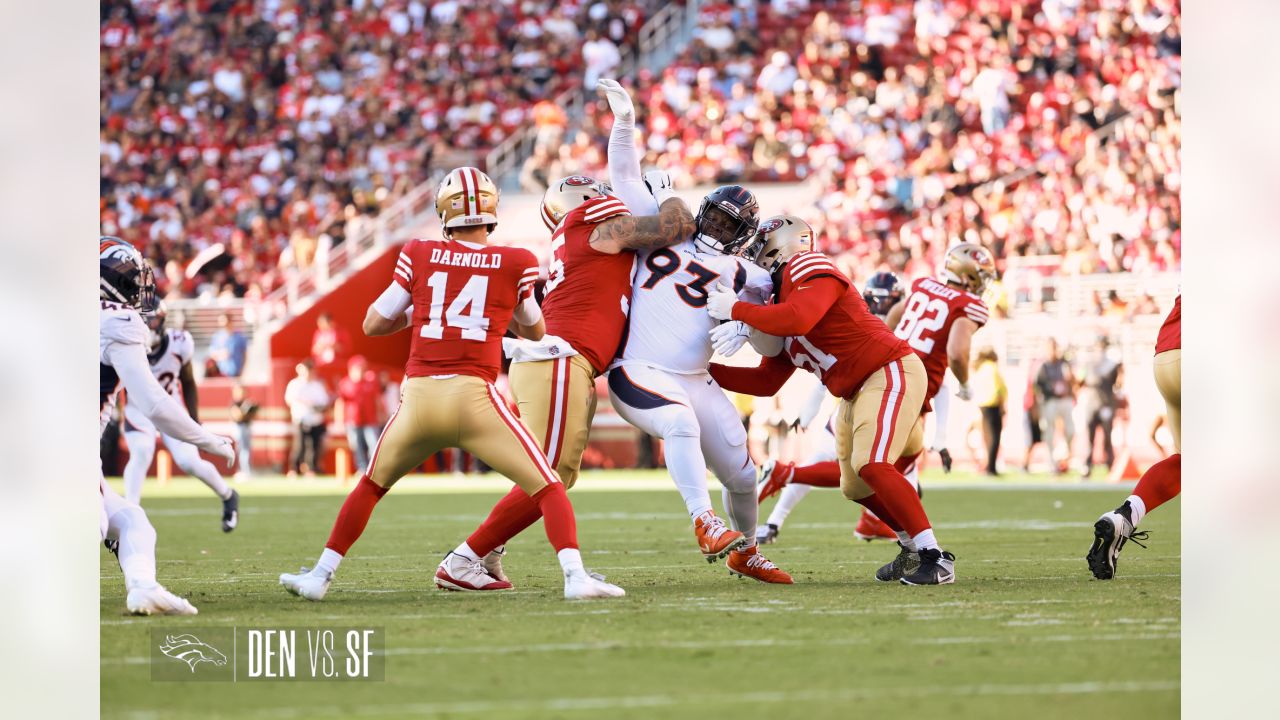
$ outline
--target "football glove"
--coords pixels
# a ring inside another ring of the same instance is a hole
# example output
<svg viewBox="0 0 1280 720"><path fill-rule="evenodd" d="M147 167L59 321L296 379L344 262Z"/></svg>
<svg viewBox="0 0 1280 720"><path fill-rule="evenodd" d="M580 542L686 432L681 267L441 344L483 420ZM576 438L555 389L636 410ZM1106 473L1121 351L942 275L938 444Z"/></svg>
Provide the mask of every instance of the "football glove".
<svg viewBox="0 0 1280 720"><path fill-rule="evenodd" d="M643 177L646 186L651 194L655 199L659 207L667 200L676 196L673 186L673 182L668 172L660 170L652 170L645 173Z"/></svg>
<svg viewBox="0 0 1280 720"><path fill-rule="evenodd" d="M632 99L629 94L617 81L609 79L598 79L597 87L599 91L603 92L615 117L620 121L629 122L634 120L635 113Z"/></svg>
<svg viewBox="0 0 1280 720"><path fill-rule="evenodd" d="M236 455L234 442L230 437L214 434L210 434L210 438L200 448L227 461L229 468L234 467L236 460Z"/></svg>
<svg viewBox="0 0 1280 720"><path fill-rule="evenodd" d="M750 328L745 323L738 321L731 321L722 323L714 327L708 332L715 352L725 357L729 357L735 354L748 340L750 333Z"/></svg>
<svg viewBox="0 0 1280 720"><path fill-rule="evenodd" d="M728 287L722 283L708 289L707 310L712 318L720 320L732 320L732 311L734 304L738 302L737 295Z"/></svg>

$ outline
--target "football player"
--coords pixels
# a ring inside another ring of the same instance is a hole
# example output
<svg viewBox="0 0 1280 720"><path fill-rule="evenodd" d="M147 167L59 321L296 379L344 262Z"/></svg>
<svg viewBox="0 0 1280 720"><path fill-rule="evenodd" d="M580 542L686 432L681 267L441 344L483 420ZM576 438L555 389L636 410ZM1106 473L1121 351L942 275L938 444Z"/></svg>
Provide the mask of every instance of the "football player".
<svg viewBox="0 0 1280 720"><path fill-rule="evenodd" d="M410 327L413 337L399 407L385 427L362 476L340 510L326 546L314 568L279 576L288 591L309 600L322 600L341 561L364 530L376 504L400 478L441 449L455 447L472 454L514 482L518 493L544 517L546 534L563 568L566 599L621 597L625 591L584 570L577 542L575 517L565 489L538 442L493 385L501 368L503 334L510 328L523 337L539 340L545 333L544 317L532 295L539 268L534 254L523 248L490 246L487 239L497 224L498 190L488 176L473 167L454 168L440 183L435 202L445 239L409 241L400 254L388 288L368 309L363 329L368 336L389 335ZM447 590L501 590L512 586L487 574L479 557L449 553L436 572L436 584Z"/></svg>
<svg viewBox="0 0 1280 720"><path fill-rule="evenodd" d="M176 399L181 398L192 420L198 421L198 392L191 363L194 353L194 342L190 332L166 328L167 311L163 302L156 300L144 313L150 336L148 359L152 373L161 387ZM139 505L144 479L154 457L156 446L156 427L125 398L123 430L130 457L123 472L126 500ZM195 446L162 434L163 441L179 467L208 486L222 501L221 525L224 532L231 532L238 524L239 493L229 487L214 465L201 457Z"/></svg>
<svg viewBox="0 0 1280 720"><path fill-rule="evenodd" d="M567 488L576 483L596 406L595 379L608 368L624 339L631 300L631 279L637 251L669 246L690 236L695 228L692 214L671 188L671 179L664 173L649 173L650 192L641 177L625 178L630 197L640 193L656 199L656 215L635 216L611 186L586 176L569 176L551 183L541 203L541 218L552 235L552 256L542 309L546 324L546 336L536 342L512 341L510 347L509 382L520 412ZM521 493L513 491L503 498L477 530L453 551L458 556L481 559L492 577L506 582L501 563L505 543L539 518L539 509ZM617 135L634 124L634 109L616 120L609 151L622 142ZM602 86L612 104L631 100L617 84L609 81Z"/></svg>
<svg viewBox="0 0 1280 720"><path fill-rule="evenodd" d="M717 187L702 200L691 238L671 247L645 251L638 255L638 272L633 286L631 319L624 347L607 376L612 404L621 417L643 431L664 440L666 464L691 516L699 548L709 563L724 557L731 573L769 583L791 584L793 578L759 553L755 539L758 509L755 493L755 467L746 448L747 436L734 405L706 371L713 353L712 333L731 355L749 337L743 323L719 324L704 311L711 283L730 283L736 295L760 304L772 293L772 281L762 269L733 254L755 234L759 207L753 194L739 185ZM734 528L729 529L713 510L705 478L709 466L721 483L724 504ZM632 154L636 169L640 160Z"/></svg>
<svg viewBox="0 0 1280 720"><path fill-rule="evenodd" d="M954 556L940 548L916 491L895 466L922 407L927 383L924 365L910 347L871 314L853 286L826 256L813 250L813 230L799 217L783 215L767 219L742 253L772 274L775 302L763 306L739 301L730 288L721 285L710 290L707 309L713 318L741 321L760 331L782 339L774 355L765 354L758 368L741 368L711 365L711 375L727 389L762 396L774 395L799 366L814 372L832 394L840 398L835 434L842 489L846 497L868 507L900 533L903 551L875 574L878 579L912 585L948 584L954 581Z"/></svg>
<svg viewBox="0 0 1280 720"><path fill-rule="evenodd" d="M773 494L781 493L766 523L758 528L757 539L760 543L775 543L782 526L791 512L814 487L839 488L840 470L835 451L835 413L822 414L829 419L820 426L812 425L831 395L818 381L801 412L796 426L811 429L816 437L816 447L805 464L781 463L771 459L762 466L758 482L758 500L762 502ZM889 311L904 295L902 284L897 275L891 272L879 272L869 278L863 288L863 298L872 314L883 321ZM895 532L864 508L862 516L854 530L855 537L866 540L877 538L898 539Z"/></svg>
<svg viewBox="0 0 1280 720"><path fill-rule="evenodd" d="M1181 374L1180 370L1181 340L1181 298L1180 293L1160 329L1155 348L1154 371L1157 388L1166 402L1168 423L1173 436L1175 453L1149 468L1140 478L1132 494L1116 509L1103 514L1094 525L1094 539L1087 556L1087 564L1096 579L1107 580L1114 578L1119 553L1127 541L1132 540L1138 544L1147 539L1147 534L1135 530L1146 514L1181 493L1180 414Z"/></svg>
<svg viewBox="0 0 1280 720"><path fill-rule="evenodd" d="M150 333L139 312L154 301L153 272L136 248L119 238L100 237L100 432L106 429L121 386L127 391L131 406L165 434L234 463L235 455L231 439L209 433L189 416L183 408L157 381L146 360ZM156 532L140 506L126 500L109 487L100 472L100 533L106 547L116 555L127 585L126 607L131 614L197 615L197 609L185 599L171 593L157 582L155 554Z"/></svg>

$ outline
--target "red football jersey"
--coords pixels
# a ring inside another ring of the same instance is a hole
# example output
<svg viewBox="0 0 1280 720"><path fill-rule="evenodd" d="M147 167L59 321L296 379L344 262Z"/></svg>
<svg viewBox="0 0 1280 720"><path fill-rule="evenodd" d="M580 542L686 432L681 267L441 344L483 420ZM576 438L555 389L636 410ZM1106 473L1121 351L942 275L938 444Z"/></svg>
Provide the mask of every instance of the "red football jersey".
<svg viewBox="0 0 1280 720"><path fill-rule="evenodd" d="M412 345L406 368L406 377L454 374L473 375L494 383L500 371L502 356L501 339L509 326L516 306L532 294L538 271L537 261L532 252L524 248L471 245L452 240L412 240L402 250L393 276L395 281L410 293L413 302Z"/></svg>
<svg viewBox="0 0 1280 720"><path fill-rule="evenodd" d="M904 340L921 359L927 371L928 387L925 397L926 407L939 390L948 366L947 346L951 329L957 318L964 317L982 327L989 319L988 309L980 298L969 291L952 287L932 278L920 278L913 283L907 297L903 314L894 332L896 336Z"/></svg>
<svg viewBox="0 0 1280 720"><path fill-rule="evenodd" d="M1158 336L1155 349L1155 354L1181 348L1181 295L1179 294L1176 299L1173 307L1161 327Z"/></svg>
<svg viewBox="0 0 1280 720"><path fill-rule="evenodd" d="M618 351L627 324L635 253L629 250L616 254L601 253L590 246L589 239L596 224L611 218L630 214L622 201L612 196L604 195L592 198L568 213L554 232L551 245L553 253L543 305L547 333L564 339L599 372L603 373Z"/></svg>
<svg viewBox="0 0 1280 720"><path fill-rule="evenodd" d="M912 350L888 329L882 320L872 315L855 287L825 256L817 252L803 252L795 255L787 262L777 300L783 303L798 284L821 277L833 277L845 286L843 294L806 335L785 338L784 349L794 365L814 372L832 394L850 400L871 374L893 361L909 354Z"/></svg>

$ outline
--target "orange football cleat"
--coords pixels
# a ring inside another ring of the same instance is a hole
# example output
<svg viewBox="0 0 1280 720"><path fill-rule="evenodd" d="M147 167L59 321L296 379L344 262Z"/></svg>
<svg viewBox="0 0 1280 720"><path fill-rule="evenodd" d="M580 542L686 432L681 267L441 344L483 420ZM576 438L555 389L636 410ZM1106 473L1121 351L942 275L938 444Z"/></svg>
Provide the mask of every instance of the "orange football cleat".
<svg viewBox="0 0 1280 720"><path fill-rule="evenodd" d="M754 579L761 582L779 584L793 584L793 579L789 574L779 568L760 553L757 546L752 546L747 548L733 551L729 554L726 564L731 574Z"/></svg>
<svg viewBox="0 0 1280 720"><path fill-rule="evenodd" d="M898 540L897 534L883 521L868 511L864 509L854 530L854 537L868 542L878 539Z"/></svg>
<svg viewBox="0 0 1280 720"><path fill-rule="evenodd" d="M714 562L725 555L747 543L747 539L742 533L728 528L721 519L715 516L712 512L708 511L695 520L694 530L701 550L708 562Z"/></svg>
<svg viewBox="0 0 1280 720"><path fill-rule="evenodd" d="M757 481L758 485L757 493L758 497L758 502L762 502L778 492L789 483L794 474L795 467L794 463L780 463L775 460L769 460L762 466L760 475Z"/></svg>

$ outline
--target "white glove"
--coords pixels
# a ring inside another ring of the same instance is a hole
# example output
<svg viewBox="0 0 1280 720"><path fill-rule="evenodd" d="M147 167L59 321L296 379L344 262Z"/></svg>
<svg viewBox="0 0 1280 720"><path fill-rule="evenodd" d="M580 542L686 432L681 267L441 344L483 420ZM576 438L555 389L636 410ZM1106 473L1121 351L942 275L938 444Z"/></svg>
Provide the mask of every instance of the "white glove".
<svg viewBox="0 0 1280 720"><path fill-rule="evenodd" d="M209 440L202 444L201 449L222 458L228 462L228 468L234 468L237 458L235 450L234 441L229 437L213 434L211 434Z"/></svg>
<svg viewBox="0 0 1280 720"><path fill-rule="evenodd" d="M630 122L634 120L635 114L633 102L628 92L615 80L607 79L599 79L597 83L598 90L603 92L616 119L625 122Z"/></svg>
<svg viewBox="0 0 1280 720"><path fill-rule="evenodd" d="M660 170L652 170L645 173L643 177L644 181L650 192L653 196L659 207L667 200L676 196L673 186L673 182L668 172Z"/></svg>
<svg viewBox="0 0 1280 720"><path fill-rule="evenodd" d="M712 318L719 320L732 320L732 308L738 302L737 295L728 287L722 283L708 289L707 311Z"/></svg>
<svg viewBox="0 0 1280 720"><path fill-rule="evenodd" d="M708 332L715 352L725 357L729 357L735 354L747 341L750 334L750 327L740 321L732 321L718 324Z"/></svg>
<svg viewBox="0 0 1280 720"><path fill-rule="evenodd" d="M955 394L958 398L964 401L968 401L972 399L972 392L967 383L961 383Z"/></svg>

